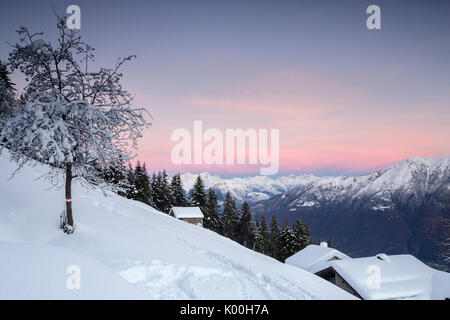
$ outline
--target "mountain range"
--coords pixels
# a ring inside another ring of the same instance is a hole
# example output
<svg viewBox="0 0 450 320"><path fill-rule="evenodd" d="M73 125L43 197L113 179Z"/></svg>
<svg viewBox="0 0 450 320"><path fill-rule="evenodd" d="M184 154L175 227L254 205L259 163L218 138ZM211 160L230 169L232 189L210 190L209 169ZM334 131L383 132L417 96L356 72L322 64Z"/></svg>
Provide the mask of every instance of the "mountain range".
<svg viewBox="0 0 450 320"><path fill-rule="evenodd" d="M292 224L298 218L308 225L314 239L331 240L334 246L345 253L356 257L376 254L382 252L388 254L411 253L432 266L449 267L449 262L443 260L441 243L450 236L450 157L428 158L416 157L404 160L386 169L359 176L319 177L312 175L288 176L279 178L261 177L224 179L202 173L206 186L215 189L223 196L228 189L238 202L247 201L251 204L255 216L265 215L267 219L276 216L280 224L286 221ZM188 190L195 175L185 174L182 180Z"/></svg>
<svg viewBox="0 0 450 320"><path fill-rule="evenodd" d="M224 200L227 192L229 191L231 195L236 201L237 204L242 204L245 200L250 204L254 204L260 201L267 200L274 196L288 191L300 186L305 186L311 182L319 178L313 175L292 175L273 178L269 176L258 176L242 178L235 178L225 179L216 175L212 175L207 172L197 174L187 173L181 174L181 178L184 190L188 192L191 190L199 174L205 185L206 189L211 188L216 191L219 201Z"/></svg>

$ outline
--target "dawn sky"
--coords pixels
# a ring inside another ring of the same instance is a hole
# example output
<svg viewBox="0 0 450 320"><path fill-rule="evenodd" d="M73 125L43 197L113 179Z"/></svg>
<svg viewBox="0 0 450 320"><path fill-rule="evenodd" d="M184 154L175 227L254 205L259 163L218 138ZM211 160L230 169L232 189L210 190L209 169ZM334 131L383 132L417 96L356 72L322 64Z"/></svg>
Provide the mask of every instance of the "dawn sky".
<svg viewBox="0 0 450 320"><path fill-rule="evenodd" d="M223 176L251 176L259 173L260 165L206 166L178 166L172 163L170 155L175 142L170 141L171 133L179 127L193 131L194 120L201 120L205 129L280 129L280 174L313 173L321 175L356 174L382 168L411 156L450 156L450 1L311 0L306 1L17 1L2 4L0 17L0 59L5 60L10 49L5 41L16 42L15 31L19 24L51 36L55 31L55 20L52 5L61 16L69 4L78 4L81 9L81 33L85 41L96 47L96 65L111 66L117 57L136 53L137 58L123 69L125 87L135 95L135 106L146 106L154 118L152 127L146 131L138 149L139 159L145 161L150 171L166 169L171 173L208 171ZM366 8L372 4L380 5L382 30L368 30L366 26ZM23 79L16 73L13 78L18 85L23 85Z"/></svg>

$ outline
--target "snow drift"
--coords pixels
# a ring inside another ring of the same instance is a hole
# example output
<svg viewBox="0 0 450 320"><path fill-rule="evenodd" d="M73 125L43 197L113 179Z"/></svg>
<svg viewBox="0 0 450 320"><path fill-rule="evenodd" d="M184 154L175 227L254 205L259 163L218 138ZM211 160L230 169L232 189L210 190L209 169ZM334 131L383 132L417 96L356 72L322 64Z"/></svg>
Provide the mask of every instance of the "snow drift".
<svg viewBox="0 0 450 320"><path fill-rule="evenodd" d="M178 220L141 203L109 193L105 196L100 190L88 190L78 185L74 186L73 204L76 232L68 236L58 229L59 214L64 205L64 193L62 189L51 188L49 183L39 179L46 168L40 167L24 167L12 180L8 180L15 168L5 153L0 156L0 286L0 298L5 299L89 299L93 298L108 299L128 298L133 299L147 298L152 299L354 299L351 295L327 282L307 272L252 251L211 231ZM69 290L66 284L68 278L67 269L71 265L80 266L80 290Z"/></svg>

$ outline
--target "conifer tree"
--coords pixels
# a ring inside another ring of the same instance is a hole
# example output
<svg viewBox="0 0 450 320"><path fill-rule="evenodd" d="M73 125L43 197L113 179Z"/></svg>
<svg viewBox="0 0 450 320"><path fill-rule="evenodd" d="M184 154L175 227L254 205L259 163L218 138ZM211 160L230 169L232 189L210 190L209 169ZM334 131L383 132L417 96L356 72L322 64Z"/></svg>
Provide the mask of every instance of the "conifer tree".
<svg viewBox="0 0 450 320"><path fill-rule="evenodd" d="M156 178L156 186L157 190L155 190L157 203L155 203L155 204L159 210L165 213L169 213L171 208L171 200L172 198L171 191L167 177L166 171L164 170L161 172L159 172Z"/></svg>
<svg viewBox="0 0 450 320"><path fill-rule="evenodd" d="M162 184L163 184L162 179L162 174L160 170L156 175L154 179L152 179L152 187L154 195L154 204L156 208L157 209L161 211L163 210L163 199L164 197L162 189L163 189Z"/></svg>
<svg viewBox="0 0 450 320"><path fill-rule="evenodd" d="M332 248L332 243L331 239L328 239L327 242L327 246L330 248Z"/></svg>
<svg viewBox="0 0 450 320"><path fill-rule="evenodd" d="M255 251L261 252L262 248L262 239L261 235L259 231L259 226L258 222L252 219L250 223L249 229L251 237L250 240L251 246L247 246L251 249Z"/></svg>
<svg viewBox="0 0 450 320"><path fill-rule="evenodd" d="M297 219L295 224L293 227L293 232L295 236L296 240L296 251L300 251L301 250L311 243L309 232L307 229L306 225L303 224L300 219Z"/></svg>
<svg viewBox="0 0 450 320"><path fill-rule="evenodd" d="M272 218L270 226L270 245L269 254L276 259L279 259L280 255L280 228L277 221L276 216L272 216Z"/></svg>
<svg viewBox="0 0 450 320"><path fill-rule="evenodd" d="M304 245L305 247L312 244L313 243L312 240L308 226L306 224L302 224L303 226L304 241Z"/></svg>
<svg viewBox="0 0 450 320"><path fill-rule="evenodd" d="M105 169L101 169L102 171L104 180L109 184L115 187L112 189L117 192L120 196L128 197L128 190L129 186L128 181L128 169L125 165L123 161L119 161L118 163Z"/></svg>
<svg viewBox="0 0 450 320"><path fill-rule="evenodd" d="M131 164L129 164L126 170L126 182L124 190L125 196L126 198L131 199L135 199L137 193L136 186L136 180L133 168L132 168Z"/></svg>
<svg viewBox="0 0 450 320"><path fill-rule="evenodd" d="M14 85L11 81L9 77L10 73L4 63L0 61L0 132L2 127L4 127L6 123L6 119L10 117L14 114L14 110L18 108L19 104L14 98ZM4 143L7 141L5 137L4 141L0 141Z"/></svg>
<svg viewBox="0 0 450 320"><path fill-rule="evenodd" d="M151 184L152 196L152 202L157 209L158 209L159 197L158 199L159 194L158 179L158 178L155 172L152 173L151 181L150 186Z"/></svg>
<svg viewBox="0 0 450 320"><path fill-rule="evenodd" d="M225 236L235 241L239 240L238 234L239 230L239 216L234 199L231 196L229 192L227 192L226 197L224 203L224 207L222 217L223 232Z"/></svg>
<svg viewBox="0 0 450 320"><path fill-rule="evenodd" d="M171 206L184 207L188 205L188 202L186 198L184 189L183 188L180 174L177 174L172 177L170 185L171 192L172 198Z"/></svg>
<svg viewBox="0 0 450 320"><path fill-rule="evenodd" d="M144 162L142 166L138 160L135 170L134 174L136 190L136 194L134 199L142 202L149 205L153 206L153 199L150 181L146 167Z"/></svg>
<svg viewBox="0 0 450 320"><path fill-rule="evenodd" d="M218 210L219 210L219 206L216 194L214 190L210 188L208 191L207 197L207 201L205 213L204 227L214 231L220 234L222 233L219 215Z"/></svg>
<svg viewBox="0 0 450 320"><path fill-rule="evenodd" d="M14 87L13 87L15 84L11 82L10 77L11 72L8 70L6 65L1 60L0 63L0 81L6 88L14 90Z"/></svg>
<svg viewBox="0 0 450 320"><path fill-rule="evenodd" d="M200 175L199 174L194 185L192 189L189 194L190 201L190 205L199 207L203 214L205 214L207 210L207 200L205 190L204 183Z"/></svg>
<svg viewBox="0 0 450 320"><path fill-rule="evenodd" d="M265 254L269 254L270 250L270 232L268 228L266 220L264 215L261 215L261 217L259 225L259 231L261 238L261 252Z"/></svg>
<svg viewBox="0 0 450 320"><path fill-rule="evenodd" d="M245 201L242 205L239 222L239 242L243 245L250 248L254 245L252 240L254 239L254 234L251 232L255 230L253 229L252 231L252 215L250 211L250 207L248 203Z"/></svg>
<svg viewBox="0 0 450 320"><path fill-rule="evenodd" d="M280 233L280 255L279 257L280 261L284 262L287 258L291 256L297 252L296 247L297 249L297 240L288 223L286 221Z"/></svg>

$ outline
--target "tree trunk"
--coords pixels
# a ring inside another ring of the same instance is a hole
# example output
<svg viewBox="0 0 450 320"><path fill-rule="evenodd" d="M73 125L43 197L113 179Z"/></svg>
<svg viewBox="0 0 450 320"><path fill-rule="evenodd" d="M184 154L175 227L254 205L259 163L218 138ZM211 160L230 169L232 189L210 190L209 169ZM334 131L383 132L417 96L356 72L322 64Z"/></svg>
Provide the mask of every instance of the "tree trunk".
<svg viewBox="0 0 450 320"><path fill-rule="evenodd" d="M73 227L74 223L73 224L72 205L71 189L72 177L72 165L67 163L66 172L65 194L66 200L66 224L64 227L64 232L68 233L69 234L73 233L74 229Z"/></svg>

